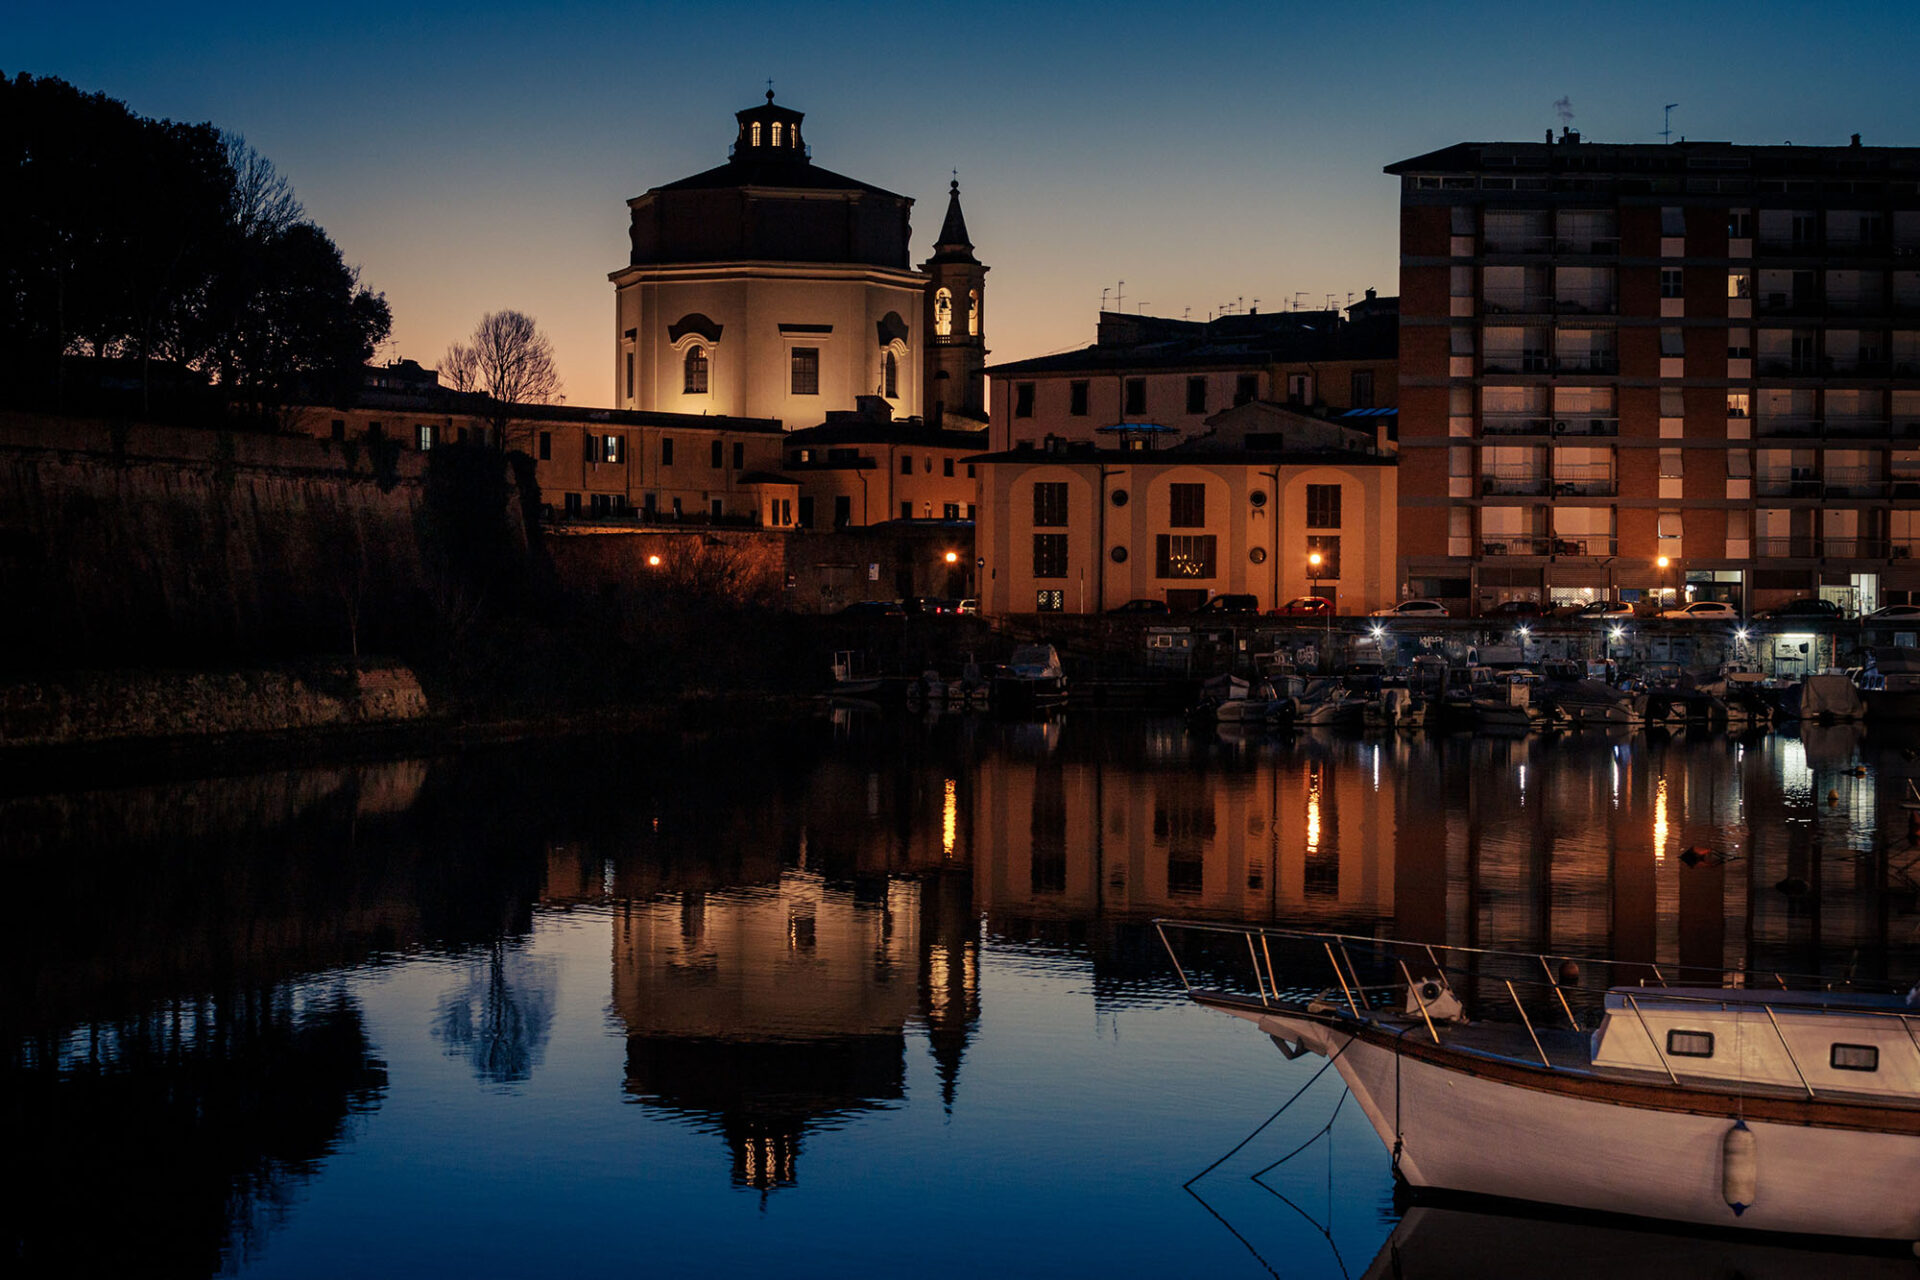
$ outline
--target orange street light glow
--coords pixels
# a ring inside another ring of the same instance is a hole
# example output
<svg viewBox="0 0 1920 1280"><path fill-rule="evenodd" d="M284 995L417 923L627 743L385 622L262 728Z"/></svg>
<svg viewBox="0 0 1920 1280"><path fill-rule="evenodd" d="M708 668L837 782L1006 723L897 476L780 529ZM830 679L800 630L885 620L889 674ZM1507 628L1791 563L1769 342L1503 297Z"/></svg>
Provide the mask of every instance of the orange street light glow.
<svg viewBox="0 0 1920 1280"><path fill-rule="evenodd" d="M648 556L647 562L649 566L656 568L660 566L661 562L661 557L656 553Z"/></svg>

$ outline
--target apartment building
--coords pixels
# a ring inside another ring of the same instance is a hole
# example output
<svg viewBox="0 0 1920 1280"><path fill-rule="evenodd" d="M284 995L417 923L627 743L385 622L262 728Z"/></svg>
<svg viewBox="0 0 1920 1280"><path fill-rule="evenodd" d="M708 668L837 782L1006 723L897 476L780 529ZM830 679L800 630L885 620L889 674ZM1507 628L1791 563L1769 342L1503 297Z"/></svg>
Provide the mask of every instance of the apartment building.
<svg viewBox="0 0 1920 1280"><path fill-rule="evenodd" d="M1400 591L1467 608L1514 598L1570 601L1607 595L1729 600L1750 611L1815 593L1860 612L1920 595L1920 148L1745 146L1718 142L1635 145L1596 144L1568 130L1535 143L1464 143L1386 167L1402 181L1400 337Z"/></svg>

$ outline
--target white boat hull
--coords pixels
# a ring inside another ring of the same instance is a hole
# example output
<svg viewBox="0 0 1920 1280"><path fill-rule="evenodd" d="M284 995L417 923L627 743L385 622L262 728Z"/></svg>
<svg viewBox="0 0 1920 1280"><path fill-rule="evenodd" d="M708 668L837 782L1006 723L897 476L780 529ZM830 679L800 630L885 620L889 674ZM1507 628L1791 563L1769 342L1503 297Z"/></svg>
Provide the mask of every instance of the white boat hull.
<svg viewBox="0 0 1920 1280"><path fill-rule="evenodd" d="M1267 1015L1256 1017L1261 1029L1321 1052L1338 1051L1335 1065L1388 1150L1400 1149L1398 1172L1413 1187L1451 1190L1727 1228L1920 1242L1920 1136L1747 1120L1756 1138L1758 1187L1753 1203L1737 1215L1724 1198L1722 1151L1735 1115L1648 1109L1519 1085L1431 1063L1363 1039L1347 1044L1347 1033L1314 1021Z"/></svg>

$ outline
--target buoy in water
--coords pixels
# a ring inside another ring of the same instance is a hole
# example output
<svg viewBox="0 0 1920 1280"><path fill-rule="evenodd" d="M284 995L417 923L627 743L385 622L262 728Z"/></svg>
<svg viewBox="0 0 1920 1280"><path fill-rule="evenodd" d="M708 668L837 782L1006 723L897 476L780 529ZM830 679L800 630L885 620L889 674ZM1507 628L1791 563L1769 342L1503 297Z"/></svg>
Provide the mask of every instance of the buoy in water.
<svg viewBox="0 0 1920 1280"><path fill-rule="evenodd" d="M1754 1133L1739 1119L1726 1134L1723 1141L1723 1196L1737 1217L1741 1215L1757 1200L1757 1146Z"/></svg>

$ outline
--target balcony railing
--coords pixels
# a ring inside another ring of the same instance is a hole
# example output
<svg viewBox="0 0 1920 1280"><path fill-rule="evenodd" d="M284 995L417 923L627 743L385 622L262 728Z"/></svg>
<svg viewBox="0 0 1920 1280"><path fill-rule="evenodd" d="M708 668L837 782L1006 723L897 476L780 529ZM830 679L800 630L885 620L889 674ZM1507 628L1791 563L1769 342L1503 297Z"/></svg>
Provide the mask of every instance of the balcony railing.
<svg viewBox="0 0 1920 1280"><path fill-rule="evenodd" d="M1819 376L1824 372L1821 360L1816 357L1797 357L1763 356L1758 360L1759 370L1763 375L1800 377Z"/></svg>
<svg viewBox="0 0 1920 1280"><path fill-rule="evenodd" d="M1553 492L1556 497L1597 497L1614 496L1617 492L1617 479L1609 468L1597 466L1563 467L1555 470Z"/></svg>
<svg viewBox="0 0 1920 1280"><path fill-rule="evenodd" d="M1520 374L1546 373L1552 370L1551 359L1542 351L1526 351L1516 352L1488 352L1483 358L1482 368L1485 373Z"/></svg>
<svg viewBox="0 0 1920 1280"><path fill-rule="evenodd" d="M1491 472L1483 471L1481 478L1481 490L1483 494L1509 496L1544 496L1550 492L1551 479L1543 474L1502 470L1496 470Z"/></svg>
<svg viewBox="0 0 1920 1280"><path fill-rule="evenodd" d="M1562 355L1555 358L1555 367L1558 372L1609 374L1618 373L1617 355L1612 351Z"/></svg>
<svg viewBox="0 0 1920 1280"><path fill-rule="evenodd" d="M1752 544L1757 557L1768 558L1877 560L1910 558L1913 554L1913 540L1890 541L1886 539L1796 536L1755 538Z"/></svg>
<svg viewBox="0 0 1920 1280"><path fill-rule="evenodd" d="M1828 417L1824 422L1824 435L1830 438L1864 438L1883 437L1888 433L1889 424L1887 420L1878 418Z"/></svg>
<svg viewBox="0 0 1920 1280"><path fill-rule="evenodd" d="M1767 438L1782 437L1820 437L1824 426L1819 418L1797 416L1765 416L1754 419L1754 432L1757 437Z"/></svg>
<svg viewBox="0 0 1920 1280"><path fill-rule="evenodd" d="M1823 495L1829 497L1856 498L1879 498L1887 495L1887 482L1884 476L1870 468L1827 467L1822 477Z"/></svg>
<svg viewBox="0 0 1920 1280"><path fill-rule="evenodd" d="M1781 472L1764 472L1755 477L1755 491L1759 497L1816 499L1821 496L1821 484L1811 471L1785 473Z"/></svg>
<svg viewBox="0 0 1920 1280"><path fill-rule="evenodd" d="M1531 535L1490 535L1483 538L1481 548L1482 556L1607 556L1615 554L1616 539L1606 535L1571 535L1553 536Z"/></svg>
<svg viewBox="0 0 1920 1280"><path fill-rule="evenodd" d="M1609 315L1617 312L1617 298L1610 294L1569 294L1555 297L1556 310L1563 313L1598 315Z"/></svg>
<svg viewBox="0 0 1920 1280"><path fill-rule="evenodd" d="M1619 425L1617 417L1587 416L1555 418L1552 422L1552 434L1559 436L1586 437L1612 437L1618 435Z"/></svg>
<svg viewBox="0 0 1920 1280"><path fill-rule="evenodd" d="M1570 237L1556 237L1554 244L1554 253L1572 255L1615 255L1619 253L1620 240L1617 236Z"/></svg>
<svg viewBox="0 0 1920 1280"><path fill-rule="evenodd" d="M1552 420L1540 415L1499 413L1482 415L1482 436L1519 436L1548 434L1553 424Z"/></svg>
<svg viewBox="0 0 1920 1280"><path fill-rule="evenodd" d="M1757 251L1763 253L1808 256L1821 254L1821 247L1817 237L1790 237L1786 238L1768 237L1756 240L1755 245Z"/></svg>
<svg viewBox="0 0 1920 1280"><path fill-rule="evenodd" d="M1546 314L1554 308L1551 295L1544 293L1525 293L1517 294L1498 292L1484 295L1481 301L1482 314Z"/></svg>
<svg viewBox="0 0 1920 1280"><path fill-rule="evenodd" d="M1552 235L1523 233L1504 233L1488 231L1483 238L1487 253L1512 254L1545 254L1551 252L1554 241Z"/></svg>

